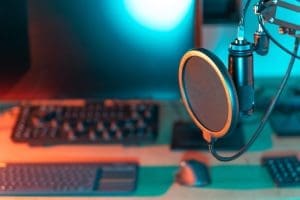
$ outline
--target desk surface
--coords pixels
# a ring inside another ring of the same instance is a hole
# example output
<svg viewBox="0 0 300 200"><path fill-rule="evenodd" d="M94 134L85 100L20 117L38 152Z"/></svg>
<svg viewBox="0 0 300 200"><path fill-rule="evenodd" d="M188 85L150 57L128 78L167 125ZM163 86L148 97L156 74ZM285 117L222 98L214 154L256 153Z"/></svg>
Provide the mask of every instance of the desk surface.
<svg viewBox="0 0 300 200"><path fill-rule="evenodd" d="M161 123L159 136L157 144L145 146L136 146L126 147L119 145L110 145L106 146L94 145L76 145L68 146L64 145L44 147L31 147L26 144L19 144L13 143L10 139L11 131L18 113L18 108L11 109L0 115L0 162L51 162L64 161L68 162L77 161L101 161L127 159L138 160L141 166L142 172L147 175L138 187L142 191L132 196L124 197L84 197L75 199L173 199L201 199L201 197L208 199L282 199L292 198L300 199L300 188L278 189L273 185L264 168L260 167L260 158L264 155L272 154L276 155L283 154L299 154L300 146L300 138L292 138L278 139L272 132L269 126L266 127L263 134L258 139L250 151L237 160L227 163L222 163L217 161L205 151L171 151L169 147L173 122L179 119L187 119L186 113L179 103L161 102L161 111L160 115ZM212 183L209 187L201 188L194 188L181 186L173 182L173 176L177 169L178 164L181 160L187 158L194 158L202 161L206 163L210 166L212 177ZM252 120L247 121L246 135L250 135L257 123L259 117L254 116ZM33 197L1 197L1 199L33 199ZM35 199L61 199L61 197L35 197ZM66 197L63 199L74 199L74 197ZM158 189L155 193L155 187Z"/></svg>

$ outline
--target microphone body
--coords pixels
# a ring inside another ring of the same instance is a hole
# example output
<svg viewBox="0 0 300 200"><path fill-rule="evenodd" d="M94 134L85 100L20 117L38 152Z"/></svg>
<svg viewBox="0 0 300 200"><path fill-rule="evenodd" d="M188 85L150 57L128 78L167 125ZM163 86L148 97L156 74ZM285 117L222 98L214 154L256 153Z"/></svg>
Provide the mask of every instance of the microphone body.
<svg viewBox="0 0 300 200"><path fill-rule="evenodd" d="M241 115L247 115L247 116L252 114L254 110L254 83L253 60L253 45L245 40L236 40L232 42L229 48L228 69L236 88L237 93L239 98L239 107Z"/></svg>

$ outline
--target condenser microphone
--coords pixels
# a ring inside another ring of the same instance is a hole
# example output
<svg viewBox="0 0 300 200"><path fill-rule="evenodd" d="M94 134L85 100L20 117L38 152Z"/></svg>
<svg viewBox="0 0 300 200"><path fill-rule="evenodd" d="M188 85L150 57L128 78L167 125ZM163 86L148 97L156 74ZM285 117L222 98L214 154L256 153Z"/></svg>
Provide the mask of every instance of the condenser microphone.
<svg viewBox="0 0 300 200"><path fill-rule="evenodd" d="M253 58L253 51L262 56L267 54L269 49L269 39L259 24L258 30L254 34L254 44L249 42L244 38L244 34L236 39L231 43L229 48L228 65L228 69L231 76L235 85L237 92L239 103L240 114L248 116L252 114L254 110L255 100L254 81Z"/></svg>
<svg viewBox="0 0 300 200"><path fill-rule="evenodd" d="M231 76L235 85L239 102L240 114L249 116L253 113L254 107L254 85L253 62L253 44L244 39L236 39L231 43L229 48L228 65L228 69Z"/></svg>

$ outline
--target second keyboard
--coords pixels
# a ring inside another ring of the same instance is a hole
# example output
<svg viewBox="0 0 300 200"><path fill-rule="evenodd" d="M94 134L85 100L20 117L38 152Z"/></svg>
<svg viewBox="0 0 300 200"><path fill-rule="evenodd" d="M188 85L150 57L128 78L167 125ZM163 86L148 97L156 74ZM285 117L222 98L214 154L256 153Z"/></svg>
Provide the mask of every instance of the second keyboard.
<svg viewBox="0 0 300 200"><path fill-rule="evenodd" d="M118 143L131 145L152 143L156 140L158 133L159 111L159 107L158 103L138 101L114 101L113 100L98 102L88 102L81 106L44 105L25 105L21 107L21 111L18 118L12 134L12 140L16 142L26 142L32 145L45 145L68 144L109 144Z"/></svg>

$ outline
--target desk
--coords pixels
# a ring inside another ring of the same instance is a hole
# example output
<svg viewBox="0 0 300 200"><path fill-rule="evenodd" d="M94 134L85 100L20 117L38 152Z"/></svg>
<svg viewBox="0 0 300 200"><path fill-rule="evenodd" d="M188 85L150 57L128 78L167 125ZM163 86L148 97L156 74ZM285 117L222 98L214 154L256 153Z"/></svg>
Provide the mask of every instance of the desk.
<svg viewBox="0 0 300 200"><path fill-rule="evenodd" d="M138 187L142 190L148 187L161 187L163 184L166 190L154 195L147 195L147 191L132 196L124 197L81 197L76 199L166 199L186 199L210 199L208 200L218 199L300 199L300 188L279 189L274 186L265 171L260 165L260 159L262 155L271 154L281 154L298 153L299 157L300 143L300 138L278 139L272 133L270 127L266 127L263 134L249 151L239 159L229 163L222 163L215 160L208 152L198 151L171 151L169 147L171 136L172 125L175 120L187 118L185 111L179 103L161 102L161 111L160 115L161 123L159 136L157 144L145 146L127 147L116 145L103 146L97 145L88 146L84 145L64 146L64 145L44 147L31 147L26 144L19 144L13 143L10 139L11 131L18 113L18 108L14 108L0 115L0 162L49 162L64 161L68 162L77 161L94 161L126 159L138 159L142 169L151 175L151 181L141 183ZM192 188L181 186L173 182L173 176L180 161L186 158L195 158L204 161L210 166L212 173L212 182L211 186L203 188ZM10 199L62 199L61 197L0 197L1 200ZM250 135L256 124L257 119L248 122L247 134ZM157 177L151 174L155 168ZM74 199L74 197L65 197L64 199Z"/></svg>

